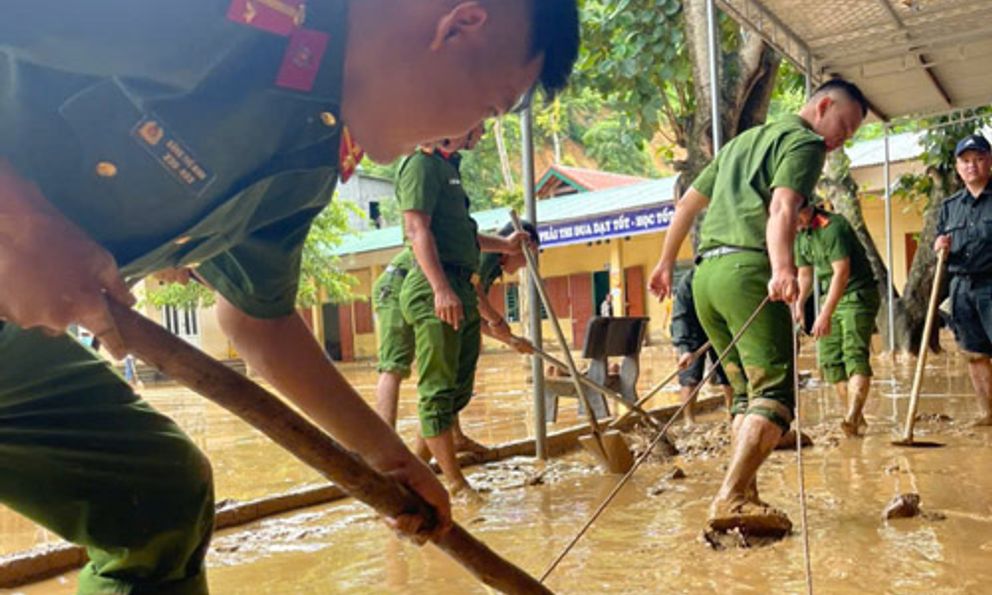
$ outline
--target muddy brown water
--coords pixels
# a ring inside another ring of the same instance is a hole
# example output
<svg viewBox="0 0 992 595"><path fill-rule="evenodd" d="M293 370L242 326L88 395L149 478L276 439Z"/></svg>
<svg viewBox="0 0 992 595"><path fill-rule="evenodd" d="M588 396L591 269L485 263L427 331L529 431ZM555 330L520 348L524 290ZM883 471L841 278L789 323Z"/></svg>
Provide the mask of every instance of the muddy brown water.
<svg viewBox="0 0 992 595"><path fill-rule="evenodd" d="M878 361L867 414L871 426L865 439L844 439L836 427L842 409L829 388L813 382L803 390L804 420L817 445L804 451L814 583L820 593L992 593L992 430L966 426L976 411L964 362L957 353L930 357L925 378L917 436L946 443L942 449L910 449L891 446L892 433L902 426L913 363ZM700 538L707 506L720 481L726 458L722 414L713 414L693 431L679 430L676 441L686 453L672 460L655 460L645 465L546 583L562 593L802 592L804 588L795 451L774 453L759 478L763 498L786 511L796 525L795 534L769 547L712 551ZM214 593L486 593L485 589L434 548L417 548L396 540L364 505L348 500L267 519L217 535L208 559L210 582ZM618 480L602 473L580 452L542 465L525 458L470 469L469 480L489 491L479 501L457 500L455 517L500 553L532 573L539 575ZM239 422L179 388L150 390L149 399L180 422L213 458L219 497L252 498L318 480L311 472ZM525 369L515 355L484 356L477 398L465 413L464 425L472 435L490 444L529 435L531 424L529 388L524 384ZM0 509L1 554L55 539L9 512ZM923 517L882 521L882 510L895 494L919 492ZM671 370L671 353L665 349L648 349L642 388ZM72 593L73 573L17 590L26 594ZM353 366L346 372L362 393L371 396L375 377L367 367ZM413 434L413 383L403 390L401 433ZM574 401L562 405L561 426L576 422ZM673 402L675 393L665 392L654 405ZM669 477L675 465L686 473L682 480ZM804 353L801 369L812 369L812 357ZM542 481L523 487L538 472Z"/></svg>

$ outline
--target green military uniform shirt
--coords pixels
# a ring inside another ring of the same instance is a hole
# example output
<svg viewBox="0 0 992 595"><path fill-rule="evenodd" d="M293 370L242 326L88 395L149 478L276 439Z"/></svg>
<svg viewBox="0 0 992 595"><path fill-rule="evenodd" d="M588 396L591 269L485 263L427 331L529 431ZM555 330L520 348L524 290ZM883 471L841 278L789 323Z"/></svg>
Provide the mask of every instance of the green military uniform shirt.
<svg viewBox="0 0 992 595"><path fill-rule="evenodd" d="M832 263L850 258L850 273L844 293L831 318L831 334L816 341L824 381L834 384L847 381L853 375L871 376L870 345L880 301L877 284L864 248L849 222L841 215L816 209L809 228L797 234L795 248L796 265L800 267L813 266L818 284L825 300L833 274Z"/></svg>
<svg viewBox="0 0 992 595"><path fill-rule="evenodd" d="M200 263L200 273L230 301L250 315L269 318L293 312L303 243L313 217L332 199L343 132L339 112L347 17L345 0L312 2L304 20L288 18L266 4L241 0L91 0L4 0L0 14L0 153L61 212L113 255L129 281L162 268ZM0 335L0 502L86 549L91 562L80 572L79 593L165 592L197 595L208 592L203 562L214 523L213 488L208 460L173 422L143 402L103 359L65 335L54 337L6 323Z"/></svg>
<svg viewBox="0 0 992 595"><path fill-rule="evenodd" d="M126 278L137 279L162 268L200 264L198 272L240 310L257 317L277 317L293 312L303 244L312 220L331 199L336 181L342 127L339 113L347 15L344 0L325 0L307 5L306 20L298 26L257 2L251 15L244 0L102 0L76 3L51 0L6 0L0 25L0 151L24 177L36 182L50 202L112 253Z"/></svg>
<svg viewBox="0 0 992 595"><path fill-rule="evenodd" d="M737 247L758 250L766 250L765 234L768 209L774 187L787 187L807 198L811 197L825 161L826 149L823 139L812 131L807 123L797 115L789 115L776 122L765 124L742 133L720 150L716 157L693 182L693 187L711 200L702 225L700 247L701 252L721 246Z"/></svg>
<svg viewBox="0 0 992 595"><path fill-rule="evenodd" d="M414 210L431 216L430 227L441 264L472 272L479 266L480 250L477 237L477 223L469 216L469 200L462 186L457 168L437 152L430 153L416 151L402 162L397 178L396 193L401 211ZM405 244L410 245L408 237Z"/></svg>
<svg viewBox="0 0 992 595"><path fill-rule="evenodd" d="M801 267L814 267L817 280L822 290L826 290L833 275L832 263L848 258L850 259L850 273L845 292L845 296L863 290L873 290L878 287L864 248L849 222L841 215L817 209L814 213L810 228L799 232L796 237L795 250L796 266Z"/></svg>

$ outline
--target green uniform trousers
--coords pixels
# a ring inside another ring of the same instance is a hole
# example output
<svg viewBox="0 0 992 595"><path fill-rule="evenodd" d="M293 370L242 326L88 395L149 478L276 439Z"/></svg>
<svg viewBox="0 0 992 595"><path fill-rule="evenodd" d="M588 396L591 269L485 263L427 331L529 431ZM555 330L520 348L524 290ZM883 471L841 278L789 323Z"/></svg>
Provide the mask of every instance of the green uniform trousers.
<svg viewBox="0 0 992 595"><path fill-rule="evenodd" d="M831 333L818 341L818 348L823 380L832 384L846 381L853 375L858 374L870 377L873 373L870 363L870 345L880 304L880 297L877 289L865 289L845 294L839 302L835 311L831 318Z"/></svg>
<svg viewBox="0 0 992 595"><path fill-rule="evenodd" d="M0 502L72 542L86 546L90 560L79 576L78 593L163 593L194 594L207 592L204 560L213 525L213 492L210 462L173 422L143 402L104 360L68 336L54 338L8 324L0 327Z"/></svg>
<svg viewBox="0 0 992 595"><path fill-rule="evenodd" d="M464 317L457 331L435 315L433 290L421 270L417 268L409 273L400 292L400 301L404 317L414 330L418 380L418 410L422 435L426 438L438 436L452 426L456 414L467 405L472 395L476 368L481 348L481 330L476 295L468 274L446 272L450 285L463 304Z"/></svg>
<svg viewBox="0 0 992 595"><path fill-rule="evenodd" d="M377 371L397 374L404 378L409 377L415 353L415 343L413 327L404 319L400 303L399 295L408 271L401 273L397 270L388 270L380 275L373 286L373 306L376 316L379 335L378 360Z"/></svg>
<svg viewBox="0 0 992 595"><path fill-rule="evenodd" d="M734 402L731 411L733 415L749 414L760 415L776 423L785 431L792 421L794 408L792 322L788 307L782 302L769 302L724 360L724 369L735 392ZM698 318L717 352L722 353L730 343L733 337L767 295L767 286L771 273L768 257L763 253L747 251L704 259L697 268L693 285L693 292Z"/></svg>

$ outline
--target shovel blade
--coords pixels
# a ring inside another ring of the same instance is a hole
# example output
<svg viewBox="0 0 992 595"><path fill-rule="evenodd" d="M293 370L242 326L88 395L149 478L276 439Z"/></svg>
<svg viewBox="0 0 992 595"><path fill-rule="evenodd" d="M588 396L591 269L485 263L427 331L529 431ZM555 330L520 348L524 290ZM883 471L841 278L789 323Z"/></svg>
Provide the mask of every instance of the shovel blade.
<svg viewBox="0 0 992 595"><path fill-rule="evenodd" d="M601 442L592 434L584 435L579 437L579 443L596 458L599 463L611 473L623 474L630 470L634 463L633 455L620 432L614 430L605 432L600 434Z"/></svg>

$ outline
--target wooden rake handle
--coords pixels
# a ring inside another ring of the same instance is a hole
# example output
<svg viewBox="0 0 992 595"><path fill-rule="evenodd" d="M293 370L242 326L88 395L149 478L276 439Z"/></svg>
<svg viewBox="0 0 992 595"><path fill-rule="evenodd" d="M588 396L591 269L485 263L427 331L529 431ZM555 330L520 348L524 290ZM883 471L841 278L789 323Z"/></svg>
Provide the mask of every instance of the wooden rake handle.
<svg viewBox="0 0 992 595"><path fill-rule="evenodd" d="M171 378L235 414L356 498L371 506L382 515L393 517L404 514L420 514L430 519L434 517L433 509L419 496L395 480L375 471L360 457L344 448L328 435L267 390L210 357L139 314L108 299L111 313L126 347L133 354ZM505 593L552 593L532 577L494 552L456 523L436 545L484 583Z"/></svg>
<svg viewBox="0 0 992 595"><path fill-rule="evenodd" d="M618 404L622 404L630 408L625 417L632 412L638 414L645 423L652 426L655 430L660 429L661 425L658 421L653 418L650 413L643 409L639 403L631 403L625 400L623 396L618 392L608 387L594 381L584 374L577 377L581 383L587 387L600 393L612 399ZM567 364L550 354L535 346L531 346L532 351L547 363L554 366L559 369L564 371L568 370ZM509 345L513 346L512 341Z"/></svg>
<svg viewBox="0 0 992 595"><path fill-rule="evenodd" d="M906 419L903 440L907 442L912 442L916 415L917 414L924 370L934 321L938 303L937 303L947 255L945 249L937 252L937 260L933 283L930 294L924 329L922 334L910 397L910 402Z"/></svg>
<svg viewBox="0 0 992 595"><path fill-rule="evenodd" d="M677 377L683 368L676 366L675 370L656 384L642 397L636 403L637 408L643 407L646 402L657 394L663 388L676 377ZM690 365L707 352L711 347L711 343L708 341L692 353L689 363ZM622 415L610 424L611 429L617 427L631 415L631 410Z"/></svg>

